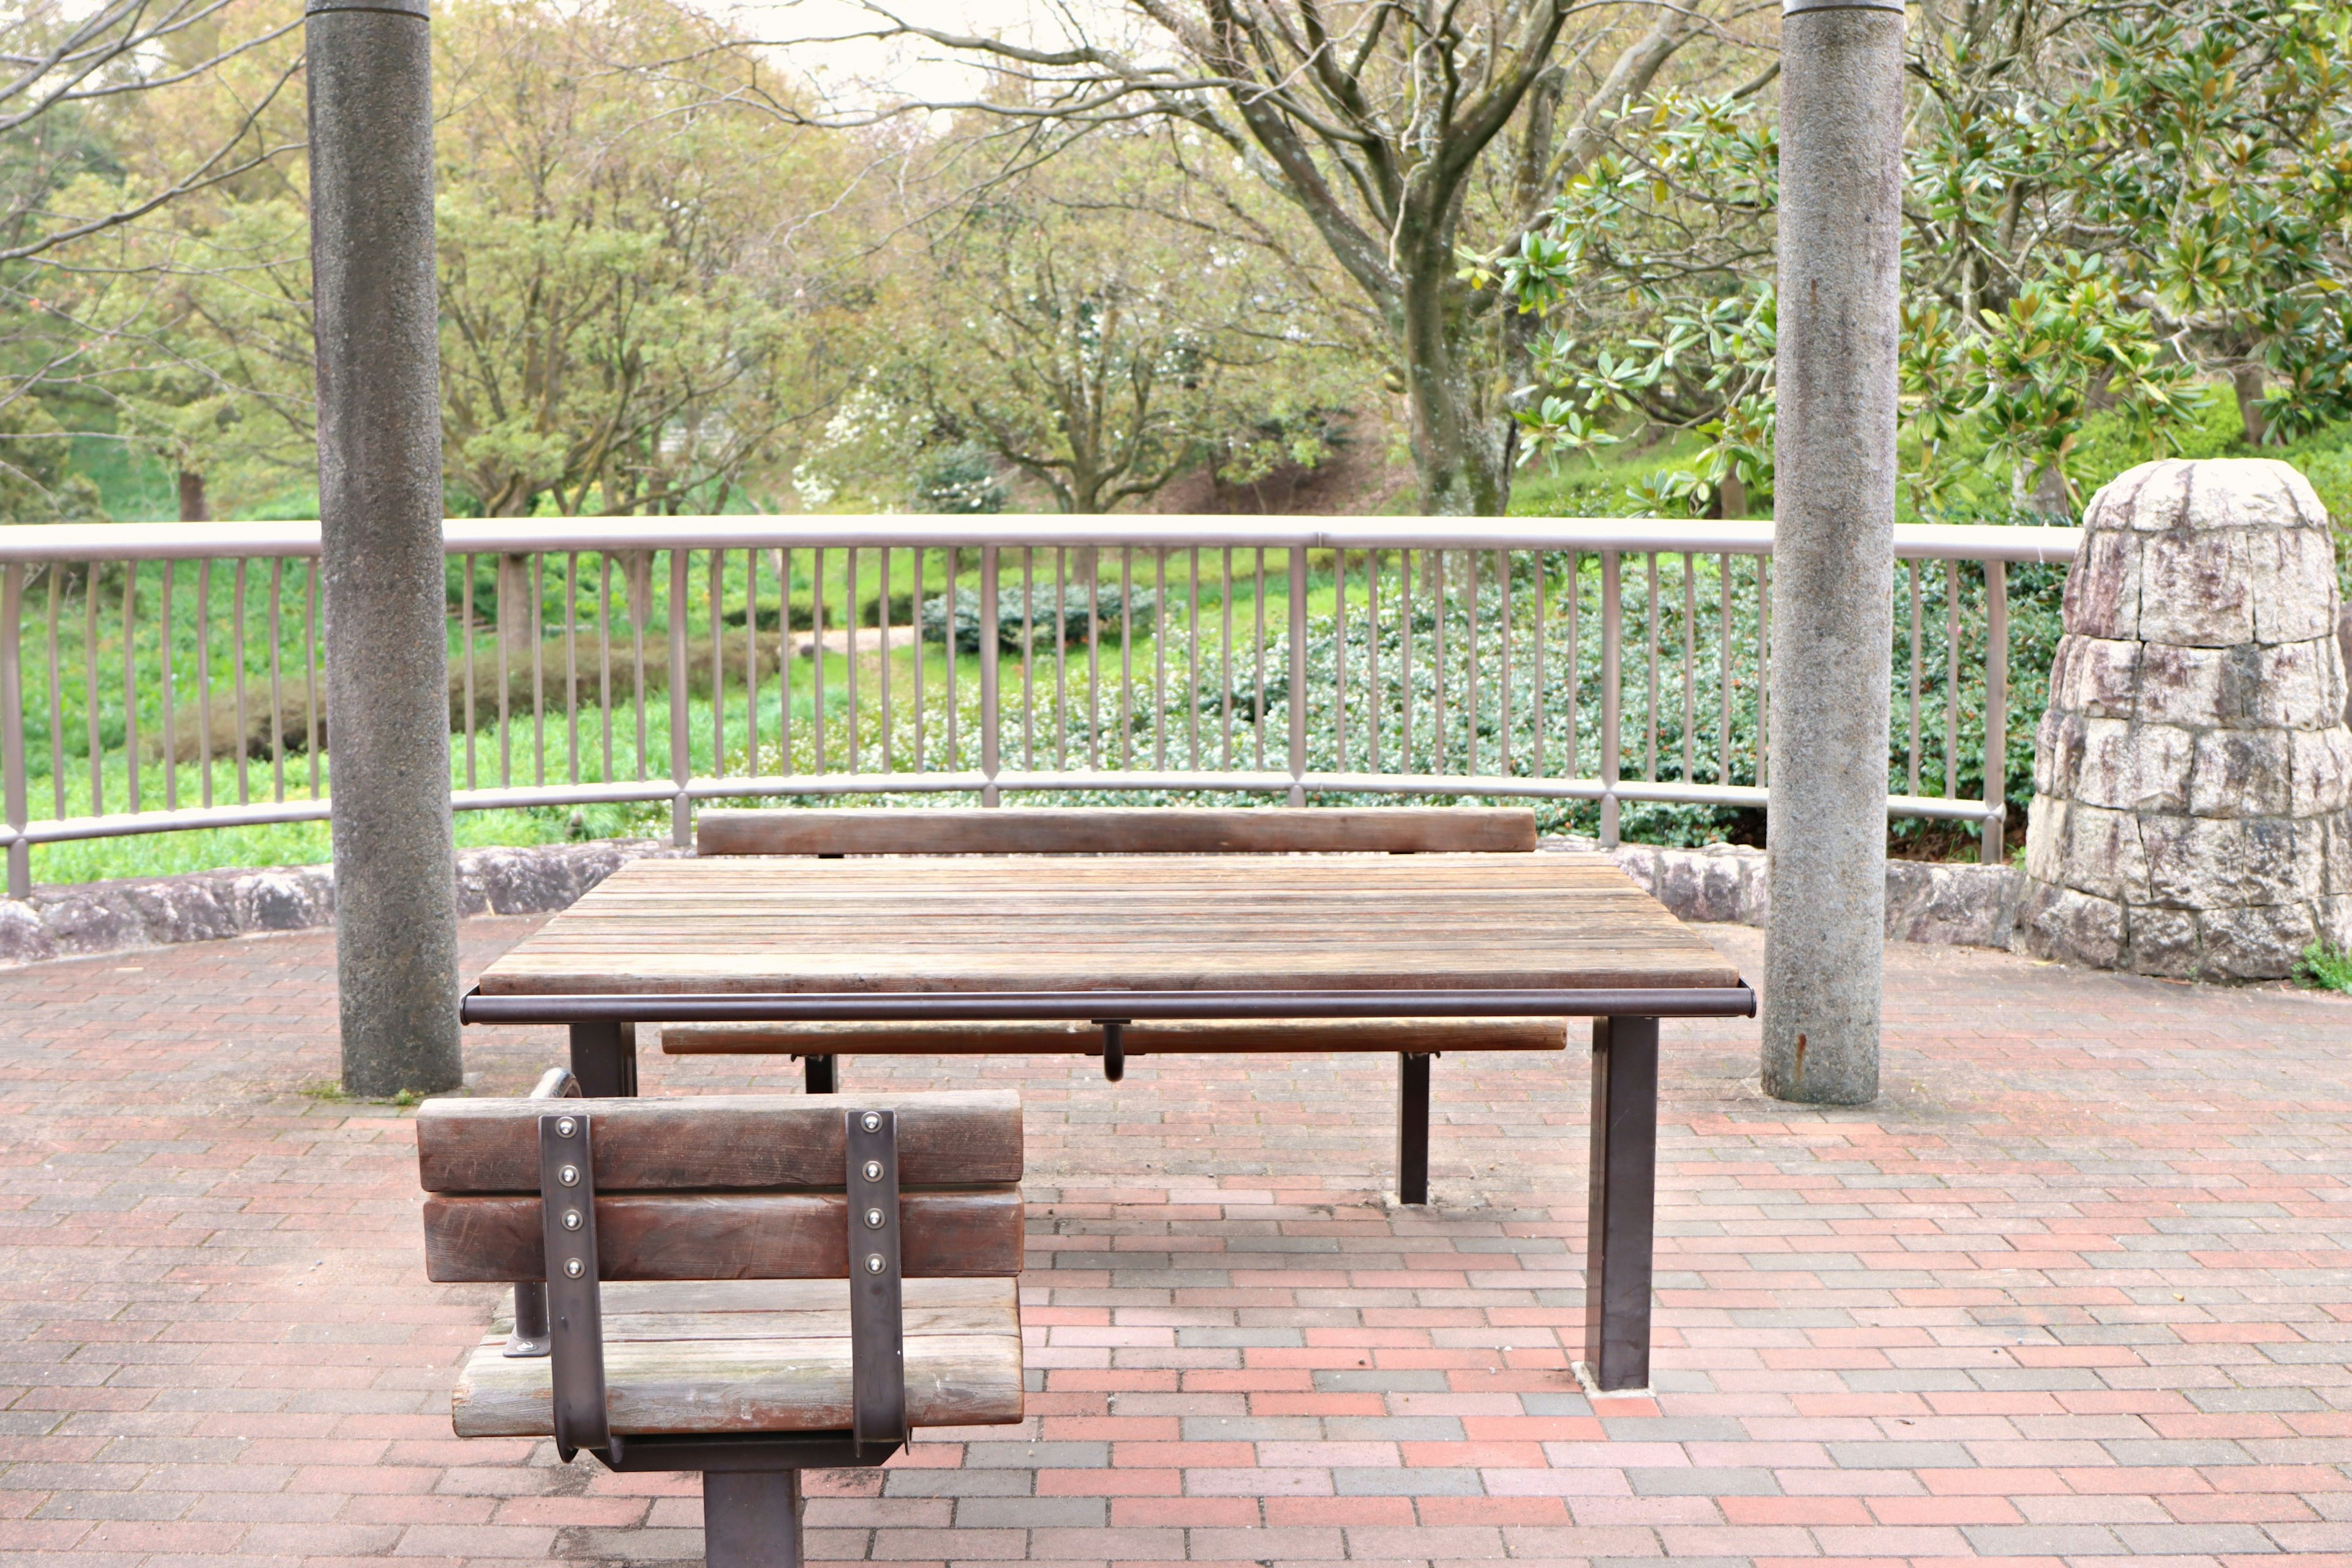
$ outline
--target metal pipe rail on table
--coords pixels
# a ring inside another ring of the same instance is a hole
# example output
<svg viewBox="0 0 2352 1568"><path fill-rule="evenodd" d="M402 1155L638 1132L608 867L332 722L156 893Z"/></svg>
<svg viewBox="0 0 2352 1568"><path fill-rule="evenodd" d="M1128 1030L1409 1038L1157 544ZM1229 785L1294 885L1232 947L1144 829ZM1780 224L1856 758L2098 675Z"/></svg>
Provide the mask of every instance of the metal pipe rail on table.
<svg viewBox="0 0 2352 1568"><path fill-rule="evenodd" d="M1605 842L1628 802L1758 809L1769 796L1769 523L1608 520L889 517L450 520L453 795L461 810L664 803L682 841L696 801L727 798L1146 792L1444 796L1597 801ZM320 819L329 813L314 522L0 526L0 835L12 897L28 893L33 845ZM1978 824L1999 854L2008 737L2007 566L2072 559L2076 530L1904 526L1890 814ZM1962 795L1959 773L1980 758L1983 788Z"/></svg>

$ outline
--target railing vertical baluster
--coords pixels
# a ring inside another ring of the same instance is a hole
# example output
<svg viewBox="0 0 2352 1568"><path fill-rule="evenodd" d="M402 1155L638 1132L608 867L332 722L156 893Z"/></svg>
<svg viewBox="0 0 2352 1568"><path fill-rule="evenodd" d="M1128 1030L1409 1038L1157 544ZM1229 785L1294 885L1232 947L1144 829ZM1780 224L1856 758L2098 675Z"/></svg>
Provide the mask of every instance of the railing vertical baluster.
<svg viewBox="0 0 2352 1568"><path fill-rule="evenodd" d="M1201 546L1192 546L1189 552L1190 563L1188 581L1188 616L1185 705L1189 719L1189 745L1188 766L1197 771L1202 765L1202 740L1199 700L1202 664L1201 654L1200 622L1202 568Z"/></svg>
<svg viewBox="0 0 2352 1568"><path fill-rule="evenodd" d="M1167 703L1167 647L1173 622L1167 584L1168 545L1155 546L1157 593L1153 626L1154 656L1154 713L1152 726L1155 770L1166 769L1167 734L1171 719Z"/></svg>
<svg viewBox="0 0 2352 1568"><path fill-rule="evenodd" d="M248 563L241 556L235 561L233 574L231 650L236 733L236 770L238 804L249 804L249 727L246 646L246 605ZM93 806L97 807L98 776L93 773ZM94 590L94 573L88 587Z"/></svg>
<svg viewBox="0 0 2352 1568"><path fill-rule="evenodd" d="M545 785L544 645L544 552L532 552L528 556L527 579L529 589L528 626L530 638L530 658L533 776L534 785Z"/></svg>
<svg viewBox="0 0 2352 1568"><path fill-rule="evenodd" d="M1412 627L1413 609L1413 550L1402 547L1398 552L1400 576L1397 606L1400 634L1400 668L1401 721L1399 767L1407 773L1415 772L1413 711ZM1427 576L1428 551L1420 552L1423 576ZM1430 772L1438 771L1433 764Z"/></svg>
<svg viewBox="0 0 2352 1568"><path fill-rule="evenodd" d="M1423 553L1424 576L1429 579L1434 610L1433 741L1433 771L1442 773L1451 771L1446 764L1450 747L1447 710L1449 694L1446 682L1447 625L1449 592L1447 552L1442 548Z"/></svg>
<svg viewBox="0 0 2352 1568"><path fill-rule="evenodd" d="M1259 628L1250 646L1256 649L1256 692L1249 700L1249 709L1256 717L1256 724L1251 724L1251 731L1256 731L1256 770L1265 772L1265 544L1248 553L1256 564L1256 587L1251 599L1251 622ZM1339 711L1340 767L1348 755L1348 711L1345 707L1345 671L1340 679L1340 708ZM1340 599L1345 599L1348 574L1340 571ZM1340 658L1348 658L1348 639L1339 637ZM1340 604L1340 616L1348 613L1348 606Z"/></svg>
<svg viewBox="0 0 2352 1568"><path fill-rule="evenodd" d="M1661 655L1658 553L1654 549L1644 555L1645 696L1645 776L1651 783L1657 780L1660 731L1659 714L1662 691L1660 674Z"/></svg>
<svg viewBox="0 0 2352 1568"><path fill-rule="evenodd" d="M178 797L173 644L172 625L176 562L167 558L163 563L160 600L160 688L163 765L166 810L177 810ZM310 749L315 758L318 746L316 717L310 722ZM315 580L317 567L314 560L310 575ZM13 711L19 705L10 702L9 709ZM15 635L13 618L9 636Z"/></svg>
<svg viewBox="0 0 2352 1568"><path fill-rule="evenodd" d="M911 551L910 620L913 631L912 668L913 701L912 721L913 769L918 773L927 771L926 734L927 681L924 617L927 565L925 551L919 545ZM948 584L946 631L950 664L952 669L953 609L953 583L951 574Z"/></svg>
<svg viewBox="0 0 2352 1568"><path fill-rule="evenodd" d="M1908 793L1916 798L1921 791L1921 700L1923 683L1923 649L1919 562L1916 558L1906 563L1910 603L1909 651L1907 778Z"/></svg>
<svg viewBox="0 0 2352 1568"><path fill-rule="evenodd" d="M2005 812L2007 776L2008 657L2008 617L2006 563L1990 559L1985 563L1987 615L1986 687L1984 704L1984 802L1990 813ZM2005 863L2005 824L2001 815L1990 815L1983 826L1979 861L1990 866Z"/></svg>
<svg viewBox="0 0 2352 1568"><path fill-rule="evenodd" d="M982 685L981 699L982 805L992 808L1002 803L997 781L1001 772L1001 668L998 597L1001 571L1000 547L991 544L981 547L981 639Z"/></svg>
<svg viewBox="0 0 2352 1568"><path fill-rule="evenodd" d="M1686 552L1683 557L1683 645L1682 657L1683 695L1681 781L1685 784L1695 783L1694 733L1696 720L1696 677L1695 625L1696 605L1695 586L1696 555Z"/></svg>
<svg viewBox="0 0 2352 1568"><path fill-rule="evenodd" d="M1580 744L1578 721L1580 706L1581 563L1580 552L1571 549L1569 552L1567 610L1565 631L1567 654L1564 679L1567 695L1565 750L1566 777L1576 778L1580 776Z"/></svg>
<svg viewBox="0 0 2352 1568"><path fill-rule="evenodd" d="M599 663L601 781L610 783L614 779L612 705L612 641L610 632L612 604L612 555L610 550L598 550L599 582L597 605L597 631ZM468 679L470 682L470 639L469 636Z"/></svg>
<svg viewBox="0 0 2352 1568"><path fill-rule="evenodd" d="M827 769L824 643L825 600L824 584L827 551L822 545L813 550L812 616L812 733L814 771L822 775Z"/></svg>
<svg viewBox="0 0 2352 1568"><path fill-rule="evenodd" d="M1347 552L1344 546L1335 549L1332 555L1334 589L1333 658L1334 688L1332 697L1334 767L1344 771L1347 766L1347 684L1348 662L1347 616L1348 584ZM1263 623L1261 612L1259 635L1261 670L1258 681L1261 748L1257 767L1264 769L1262 744L1263 728ZM1257 602L1263 605L1262 581ZM1262 578L1263 550L1258 551Z"/></svg>
<svg viewBox="0 0 2352 1568"><path fill-rule="evenodd" d="M213 805L212 738L213 718L209 673L209 593L210 560L205 558L198 560L194 626L195 638L194 705L197 725L197 752L202 806Z"/></svg>
<svg viewBox="0 0 2352 1568"><path fill-rule="evenodd" d="M326 747L320 704L319 606L318 584L320 568L320 558L310 558L305 575L304 630L306 724L306 764L308 791L312 801L320 798L321 783L320 763Z"/></svg>
<svg viewBox="0 0 2352 1568"><path fill-rule="evenodd" d="M567 721L567 776L572 784L580 783L579 679L576 637L579 552L575 549L566 552L565 594L562 626L566 678L564 704Z"/></svg>
<svg viewBox="0 0 2352 1568"><path fill-rule="evenodd" d="M726 550L715 547L708 552L706 577L706 600L708 622L711 635L710 670L712 679L710 699L711 776L723 776L727 773L724 679L725 664L723 603Z"/></svg>
<svg viewBox="0 0 2352 1568"><path fill-rule="evenodd" d="M0 563L0 806L11 835L5 852L7 897L19 900L30 898L29 846L20 837L28 822L21 660L21 621L25 567L19 563Z"/></svg>
<svg viewBox="0 0 2352 1568"><path fill-rule="evenodd" d="M746 761L743 772L746 776L757 776L761 773L758 752L760 742L760 719L759 698L760 670L758 615L760 589L760 550L751 546L744 551L746 573L746 642L743 666L746 699Z"/></svg>
<svg viewBox="0 0 2352 1568"><path fill-rule="evenodd" d="M1034 545L1022 547L1022 578L1023 615L1020 663L1023 766L1025 771L1035 769L1034 744L1034 680L1035 615Z"/></svg>
<svg viewBox="0 0 2352 1568"><path fill-rule="evenodd" d="M862 770L864 754L858 685L859 633L862 622L859 583L862 552L854 545L845 551L845 587L843 605L843 626L845 641L847 771L855 773Z"/></svg>
<svg viewBox="0 0 2352 1568"><path fill-rule="evenodd" d="M692 814L688 786L690 776L690 738L688 733L687 604L691 552L683 544L674 544L670 550L667 622L668 639L667 681L669 770L674 789L672 799L672 835L674 846L683 848L691 845Z"/></svg>
<svg viewBox="0 0 2352 1568"><path fill-rule="evenodd" d="M1960 589L1958 563L1955 559L1946 561L1947 622L1946 718L1942 798L1958 798L1957 773L1958 698L1960 658Z"/></svg>
<svg viewBox="0 0 2352 1568"><path fill-rule="evenodd" d="M1548 653L1551 625L1550 574L1542 551L1534 552L1537 600L1533 710L1533 775L1538 778L1549 777L1547 742L1547 713L1549 693L1548 679Z"/></svg>
<svg viewBox="0 0 2352 1568"><path fill-rule="evenodd" d="M1719 710L1717 784L1727 785L1732 783L1732 718L1735 680L1731 638L1731 618L1736 583L1734 577L1731 554L1725 552L1718 556L1718 584L1719 641L1717 664Z"/></svg>
<svg viewBox="0 0 2352 1568"><path fill-rule="evenodd" d="M1769 787L1770 757L1769 741L1770 687L1770 555L1759 553L1757 560L1759 646L1757 660L1758 747L1757 752L1757 781L1759 787Z"/></svg>
<svg viewBox="0 0 2352 1568"><path fill-rule="evenodd" d="M286 797L285 782L283 721L284 705L282 676L281 633L283 557L271 558L268 606L268 658L270 690L270 734L273 766L273 800L282 803Z"/></svg>
<svg viewBox="0 0 2352 1568"><path fill-rule="evenodd" d="M1101 715L1099 645L1100 621L1101 562L1098 548L1090 544L1083 550L1079 560L1085 563L1087 580L1083 588L1087 596L1087 717L1088 769L1097 771L1103 766L1100 742Z"/></svg>
<svg viewBox="0 0 2352 1568"><path fill-rule="evenodd" d="M959 742L961 680L957 609L961 563L961 549L951 545L947 552L943 626L943 662L945 678L945 742L950 771L961 771L961 758Z"/></svg>
<svg viewBox="0 0 2352 1568"><path fill-rule="evenodd" d="M887 773L892 770L893 716L890 635L890 604L892 590L892 551L885 546L880 552L880 588L877 597L877 641L879 648L880 770Z"/></svg>
<svg viewBox="0 0 2352 1568"><path fill-rule="evenodd" d="M141 562L126 560L122 611L124 736L126 769L127 810L135 815L141 811L142 788L137 678L135 601Z"/></svg>
<svg viewBox="0 0 2352 1568"><path fill-rule="evenodd" d="M634 774L636 782L645 782L648 776L648 726L646 701L645 635L649 623L652 594L652 551L633 552L627 561L632 669L632 699L635 744Z"/></svg>
<svg viewBox="0 0 2352 1568"><path fill-rule="evenodd" d="M47 563L48 595L47 620L47 683L49 703L50 772L54 806L53 816L61 819L70 815L68 805L63 745L62 663L60 647L61 608L65 563L61 562Z"/></svg>
<svg viewBox="0 0 2352 1568"><path fill-rule="evenodd" d="M1500 772L1506 777L1517 773L1514 753L1513 665L1514 620L1511 563L1507 551L1494 552L1495 564L1499 582L1499 606L1501 631L1501 677L1499 693L1498 745Z"/></svg>
<svg viewBox="0 0 2352 1568"><path fill-rule="evenodd" d="M106 764L106 751L99 735L99 562L91 562L82 580L82 668L85 672L82 725L89 743L89 816L106 816L106 780L100 771ZM278 595L270 595L270 612L278 608Z"/></svg>
<svg viewBox="0 0 2352 1568"><path fill-rule="evenodd" d="M1132 765L1132 690L1133 670L1132 649L1134 621L1132 610L1133 583L1133 546L1122 544L1120 554L1121 593L1121 637L1119 700L1119 764L1122 770ZM1155 626L1162 606L1160 600L1154 600Z"/></svg>
<svg viewBox="0 0 2352 1568"><path fill-rule="evenodd" d="M778 676L780 708L779 742L780 746L780 775L790 776L795 770L793 738L793 691L792 672L795 657L792 624L793 552L789 548L778 551L776 565L780 595L780 646Z"/></svg>
<svg viewBox="0 0 2352 1568"><path fill-rule="evenodd" d="M464 764L465 789L470 791L478 787L477 755L477 662L473 602L476 579L476 557L470 553L462 554L461 626L463 662L463 720L465 731ZM315 754L319 741L314 727L309 735L308 749Z"/></svg>
<svg viewBox="0 0 2352 1568"><path fill-rule="evenodd" d="M501 788L512 786L510 698L511 692L510 646L513 617L520 613L520 606L509 604L510 584L520 576L509 555L501 554L494 558L494 631L497 653L499 754L499 784Z"/></svg>
<svg viewBox="0 0 2352 1568"><path fill-rule="evenodd" d="M1381 688L1379 652L1381 630L1379 595L1381 574L1381 555L1377 549L1366 551L1367 600L1366 721L1370 771L1380 773L1381 766L1381 741L1386 711Z"/></svg>
<svg viewBox="0 0 2352 1568"><path fill-rule="evenodd" d="M1223 547L1220 590L1222 631L1220 697L1222 767L1229 772L1234 767L1233 746L1234 648L1234 623L1232 596L1233 578L1233 546Z"/></svg>
<svg viewBox="0 0 2352 1568"><path fill-rule="evenodd" d="M1307 763L1307 549L1302 542L1292 545L1289 552L1288 743L1288 766L1291 781L1287 803L1296 808L1307 805L1303 783Z"/></svg>
<svg viewBox="0 0 2352 1568"><path fill-rule="evenodd" d="M1055 546L1054 552L1054 628L1053 632L1055 699L1054 766L1057 769L1066 768L1067 713L1066 672L1067 546Z"/></svg>
<svg viewBox="0 0 2352 1568"><path fill-rule="evenodd" d="M1464 552L1467 575L1467 637L1464 668L1465 686L1463 718L1465 728L1464 773L1474 775L1480 772L1480 679L1482 661L1480 651L1480 605L1485 576L1480 552L1475 549Z"/></svg>
<svg viewBox="0 0 2352 1568"><path fill-rule="evenodd" d="M1604 849L1614 849L1619 844L1619 802L1614 789L1620 779L1622 746L1622 563L1618 552L1605 549L1601 554L1602 570L1601 702L1601 766L1603 793L1601 806L1600 838Z"/></svg>

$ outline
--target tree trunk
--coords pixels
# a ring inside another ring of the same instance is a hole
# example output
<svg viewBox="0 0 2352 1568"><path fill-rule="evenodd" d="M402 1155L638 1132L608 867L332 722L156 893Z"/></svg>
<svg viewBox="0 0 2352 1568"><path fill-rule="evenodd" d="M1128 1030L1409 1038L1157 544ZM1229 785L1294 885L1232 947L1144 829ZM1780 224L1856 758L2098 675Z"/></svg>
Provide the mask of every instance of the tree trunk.
<svg viewBox="0 0 2352 1568"><path fill-rule="evenodd" d="M1768 858L1773 909L1765 943L1761 1086L1775 1098L1817 1104L1865 1104L1878 1095L1883 977L1897 416L1905 17L1898 0L1801 0L1784 20L1776 510L1771 654Z"/></svg>
<svg viewBox="0 0 2352 1568"><path fill-rule="evenodd" d="M1407 280L1402 305L1409 440L1418 484L1421 514L1427 516L1501 516L1507 510L1510 474L1500 422L1481 419L1462 353L1451 244L1423 247L1438 255Z"/></svg>
<svg viewBox="0 0 2352 1568"><path fill-rule="evenodd" d="M1749 501L1744 482L1735 470L1726 472L1717 484L1714 510L1715 517L1723 520L1739 520L1748 517Z"/></svg>
<svg viewBox="0 0 2352 1568"><path fill-rule="evenodd" d="M178 520L184 522L211 521L205 477L203 473L183 468L177 474Z"/></svg>
<svg viewBox="0 0 2352 1568"><path fill-rule="evenodd" d="M2267 424L2260 405L2266 390L2264 366L2258 361L2237 365L2232 372L2232 379L2245 439L2250 447L2259 448L2264 445L2267 434Z"/></svg>

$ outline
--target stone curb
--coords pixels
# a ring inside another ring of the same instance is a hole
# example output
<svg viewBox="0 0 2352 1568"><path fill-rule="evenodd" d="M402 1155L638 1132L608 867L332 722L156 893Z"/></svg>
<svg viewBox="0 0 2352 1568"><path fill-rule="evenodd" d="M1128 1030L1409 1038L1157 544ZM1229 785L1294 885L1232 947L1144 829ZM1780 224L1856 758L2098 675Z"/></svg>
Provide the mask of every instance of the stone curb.
<svg viewBox="0 0 2352 1568"><path fill-rule="evenodd" d="M215 872L40 888L27 900L0 900L0 967L137 951L171 944L328 927L334 922L334 881L331 865ZM565 908L624 863L644 857L682 853L656 839L464 850L457 858L457 889L460 916L541 913Z"/></svg>
<svg viewBox="0 0 2352 1568"><path fill-rule="evenodd" d="M1886 935L1894 940L1933 944L2013 949L2023 891L2022 877L2012 868L1892 860L1887 863ZM1770 908L1765 851L1719 843L1701 848L1675 848L1639 845L1622 845L1612 857L1632 879L1679 918L1693 922L1765 925ZM1599 852L1598 841L1564 836L1542 840L1544 850Z"/></svg>
<svg viewBox="0 0 2352 1568"><path fill-rule="evenodd" d="M334 921L332 867L322 865L215 872L37 889L29 900L0 900L0 967L137 951L170 944L328 927ZM567 907L621 865L640 858L684 853L656 839L466 850L458 856L457 888L460 915L544 913ZM1927 943L2011 948L2023 883L2011 868L1889 861L1886 933L1892 939ZM1695 849L1625 845L1612 856L1629 878L1685 921L1764 926L1770 909L1765 855L1761 850L1720 844ZM1544 851L1599 851L1594 840L1560 836L1542 840Z"/></svg>

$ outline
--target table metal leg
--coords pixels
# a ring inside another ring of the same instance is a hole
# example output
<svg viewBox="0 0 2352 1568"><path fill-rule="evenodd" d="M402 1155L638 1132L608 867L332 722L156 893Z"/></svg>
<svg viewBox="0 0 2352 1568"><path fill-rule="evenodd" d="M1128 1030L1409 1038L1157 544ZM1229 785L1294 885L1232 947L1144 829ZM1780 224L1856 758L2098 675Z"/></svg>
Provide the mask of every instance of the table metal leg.
<svg viewBox="0 0 2352 1568"><path fill-rule="evenodd" d="M802 1495L798 1470L770 1471L706 1471L703 1479L707 1568L802 1568Z"/></svg>
<svg viewBox="0 0 2352 1568"><path fill-rule="evenodd" d="M1584 1356L1591 1376L1601 1390L1645 1388L1649 1381L1657 1117L1658 1020L1654 1017L1596 1018L1592 1037L1592 1076Z"/></svg>
<svg viewBox="0 0 2352 1568"><path fill-rule="evenodd" d="M837 1092L837 1058L828 1055L823 1056L812 1055L803 1058L804 1092L810 1094L833 1094Z"/></svg>
<svg viewBox="0 0 2352 1568"><path fill-rule="evenodd" d="M570 1024L571 1068L583 1096L593 1098L634 1097L637 1092L635 1024L632 1023L590 1022Z"/></svg>
<svg viewBox="0 0 2352 1568"><path fill-rule="evenodd" d="M1400 1082L1397 1148L1397 1192L1401 1204L1425 1205L1429 1202L1429 1151L1432 1056L1428 1054L1399 1053Z"/></svg>

